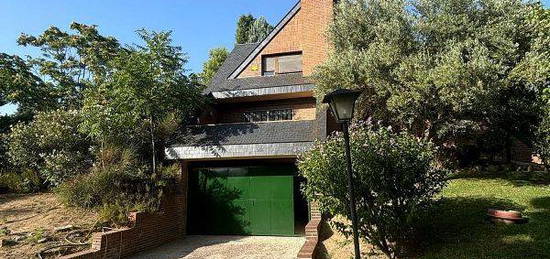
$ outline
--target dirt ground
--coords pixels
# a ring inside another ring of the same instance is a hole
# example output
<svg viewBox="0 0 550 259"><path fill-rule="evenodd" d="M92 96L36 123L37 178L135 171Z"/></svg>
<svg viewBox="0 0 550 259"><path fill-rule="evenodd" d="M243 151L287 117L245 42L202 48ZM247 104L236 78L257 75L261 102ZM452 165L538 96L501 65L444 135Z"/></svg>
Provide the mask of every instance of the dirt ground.
<svg viewBox="0 0 550 259"><path fill-rule="evenodd" d="M319 249L318 258L323 259L344 259L353 258L354 253L354 249L352 237L347 238L336 230L331 228L331 227L328 223L324 222L321 227L320 235L320 239L321 243ZM388 258L380 252L373 249L372 245L362 242L360 243L361 254L361 258L382 259Z"/></svg>
<svg viewBox="0 0 550 259"><path fill-rule="evenodd" d="M97 220L97 216L95 212L74 208L68 208L62 205L55 195L50 193L42 194L20 195L9 194L7 195L0 195L0 240L4 240L3 245L0 249L0 258L36 258L36 253L45 248L66 243L65 237L69 230L63 231L55 231L56 228L72 225L74 229L81 229L85 230L89 229L95 225ZM81 249L86 249L84 245Z"/></svg>

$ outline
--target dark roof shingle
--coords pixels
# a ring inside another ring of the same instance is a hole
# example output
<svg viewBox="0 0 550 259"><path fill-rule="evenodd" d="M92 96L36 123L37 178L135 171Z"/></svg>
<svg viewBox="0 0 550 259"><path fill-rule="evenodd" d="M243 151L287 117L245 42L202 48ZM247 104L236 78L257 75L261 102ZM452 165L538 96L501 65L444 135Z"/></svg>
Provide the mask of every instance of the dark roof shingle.
<svg viewBox="0 0 550 259"><path fill-rule="evenodd" d="M246 123L230 124L190 126L176 136L169 144L177 146L211 146L230 145L253 144L282 143L311 142L317 139L324 137L318 120L310 120L308 121L286 121L266 123Z"/></svg>
<svg viewBox="0 0 550 259"><path fill-rule="evenodd" d="M310 80L303 77L302 73L292 73L273 76L229 79L229 77L250 54L258 46L258 42L253 44L237 44L224 63L217 72L210 85L205 89L204 93L207 94L214 92L238 90L254 89L263 88L283 86L311 84Z"/></svg>

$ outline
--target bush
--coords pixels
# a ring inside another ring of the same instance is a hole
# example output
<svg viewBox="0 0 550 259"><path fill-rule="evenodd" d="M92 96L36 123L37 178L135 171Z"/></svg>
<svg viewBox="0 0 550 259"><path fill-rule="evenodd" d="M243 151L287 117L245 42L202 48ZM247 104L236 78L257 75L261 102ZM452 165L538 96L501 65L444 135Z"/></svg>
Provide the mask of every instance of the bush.
<svg viewBox="0 0 550 259"><path fill-rule="evenodd" d="M8 136L8 144L9 142L8 154L12 163L21 170L31 170L38 172L46 187L55 186L76 175L87 171L91 165L93 157L90 150L91 145L86 136L78 132L78 127L82 119L78 111L74 111L57 110L50 112L37 114L32 122L18 124L12 128L11 132Z"/></svg>
<svg viewBox="0 0 550 259"><path fill-rule="evenodd" d="M415 234L415 218L418 213L431 203L433 198L445 185L446 172L435 167L435 152L432 143L421 141L407 133L394 133L385 128L375 129L371 125L363 124L352 128L351 133L351 151L354 169L355 197L357 197L357 211L360 236L383 251L388 257L393 258L406 256L408 245ZM342 215L350 219L347 184L346 161L342 134L335 134L323 142L318 142L313 149L301 155L298 162L299 171L307 180L303 190L308 199L317 201L322 211L335 215ZM334 222L336 229L347 235L351 234L349 222Z"/></svg>
<svg viewBox="0 0 550 259"><path fill-rule="evenodd" d="M544 164L545 164L546 168L550 169L550 115L546 114L538 128L537 135L537 140L535 145L539 154L543 160ZM550 114L550 108L545 109ZM550 100L548 105L550 106Z"/></svg>
<svg viewBox="0 0 550 259"><path fill-rule="evenodd" d="M148 175L146 167L140 165L134 152L130 150L114 148L106 148L99 153L97 162L88 174L79 175L57 187L55 191L67 205L88 208L98 208L103 219L117 225L123 224L127 213L132 210L147 211L156 211L160 204L160 200L164 193L172 190L175 184L174 175L174 167L161 168L159 175Z"/></svg>
<svg viewBox="0 0 550 259"><path fill-rule="evenodd" d="M38 174L34 171L30 170L26 170L21 173L9 172L0 173L0 193L29 193L41 191L42 181Z"/></svg>

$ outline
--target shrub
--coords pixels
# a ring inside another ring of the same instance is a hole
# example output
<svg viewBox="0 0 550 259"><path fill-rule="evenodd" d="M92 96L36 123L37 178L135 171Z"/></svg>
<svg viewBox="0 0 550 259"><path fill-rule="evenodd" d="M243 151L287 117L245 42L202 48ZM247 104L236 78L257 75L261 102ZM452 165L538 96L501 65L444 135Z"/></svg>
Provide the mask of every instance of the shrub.
<svg viewBox="0 0 550 259"><path fill-rule="evenodd" d="M543 119L541 123L538 128L537 135L537 140L535 145L539 154L543 160L544 164L545 164L546 168L550 169L550 115L546 115ZM547 108L548 113L550 114L550 108ZM548 105L550 106L550 100Z"/></svg>
<svg viewBox="0 0 550 259"><path fill-rule="evenodd" d="M25 170L21 173L9 172L0 173L0 193L26 193L37 192L41 190L42 182L41 178L35 171L29 170Z"/></svg>
<svg viewBox="0 0 550 259"><path fill-rule="evenodd" d="M406 256L409 241L415 234L414 224L417 213L431 203L432 199L445 185L446 171L437 168L434 163L435 151L431 143L419 140L408 133L395 133L385 128L376 129L369 125L363 124L351 128L351 151L354 169L355 197L357 197L357 211L360 236L383 251L390 258ZM313 149L301 155L298 162L299 171L308 181L303 187L304 194L311 200L317 201L322 211L335 215L339 214L351 219L348 204L348 197L346 163L343 138L341 134L335 134L323 142L318 142ZM349 235L351 230L348 222L335 222L335 227L344 234Z"/></svg>
<svg viewBox="0 0 550 259"><path fill-rule="evenodd" d="M136 155L132 150L116 148L104 148L98 155L98 160L89 174L79 175L57 187L55 191L67 205L88 208L99 208L103 220L119 225L124 223L127 212L131 210L148 211L154 211L158 209L161 198L166 191L171 191L175 183L174 176L174 167L161 168L159 175L149 175L146 167L140 165Z"/></svg>
<svg viewBox="0 0 550 259"><path fill-rule="evenodd" d="M75 111L56 110L51 112L37 114L32 122L18 124L12 128L11 132L8 136L8 144L9 142L8 154L12 163L21 170L32 170L38 172L44 183L45 187L56 186L67 179L87 171L91 165L93 156L90 151L90 144L85 135L79 133L78 129L81 119L79 112Z"/></svg>

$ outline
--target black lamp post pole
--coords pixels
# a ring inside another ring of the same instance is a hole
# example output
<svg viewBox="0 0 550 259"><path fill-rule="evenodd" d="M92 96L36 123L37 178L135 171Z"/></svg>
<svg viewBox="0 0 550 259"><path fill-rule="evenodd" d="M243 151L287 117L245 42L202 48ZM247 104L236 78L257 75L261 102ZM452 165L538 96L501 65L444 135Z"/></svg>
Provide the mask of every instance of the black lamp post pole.
<svg viewBox="0 0 550 259"><path fill-rule="evenodd" d="M348 190L350 198L350 205L349 203L350 208L352 223L353 237L354 241L355 259L360 259L360 251L358 231L358 227L356 211L356 204L354 187L353 183L353 179L352 164L350 150L349 125L349 121L342 122L342 125L344 134L347 164L348 180Z"/></svg>

